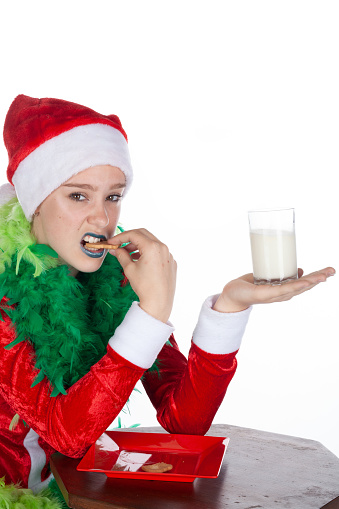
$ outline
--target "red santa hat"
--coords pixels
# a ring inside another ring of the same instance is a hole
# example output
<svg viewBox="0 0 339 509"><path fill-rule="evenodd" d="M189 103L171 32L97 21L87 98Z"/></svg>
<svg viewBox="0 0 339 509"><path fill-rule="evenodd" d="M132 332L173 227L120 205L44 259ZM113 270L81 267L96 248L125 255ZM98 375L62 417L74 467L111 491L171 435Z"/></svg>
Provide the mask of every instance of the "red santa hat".
<svg viewBox="0 0 339 509"><path fill-rule="evenodd" d="M126 134L117 115L103 115L82 105L58 99L46 98L38 99L19 94L12 103L6 117L4 127L4 139L9 157L7 176L10 183L0 188L0 204L5 202L16 194L26 216L30 221L36 209L49 194L74 175L92 166L101 165L117 166L126 176L126 192L131 184L133 175Z"/></svg>

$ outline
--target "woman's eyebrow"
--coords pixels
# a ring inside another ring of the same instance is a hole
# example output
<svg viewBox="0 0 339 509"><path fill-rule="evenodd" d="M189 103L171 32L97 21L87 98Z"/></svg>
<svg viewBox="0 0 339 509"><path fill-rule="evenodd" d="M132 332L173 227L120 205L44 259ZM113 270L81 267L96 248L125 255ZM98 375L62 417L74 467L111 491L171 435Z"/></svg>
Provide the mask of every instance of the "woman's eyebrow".
<svg viewBox="0 0 339 509"><path fill-rule="evenodd" d="M73 183L66 183L62 185L65 187L74 187L84 189L88 189L93 191L97 191L98 189L98 187L93 186L89 184ZM126 187L126 184L124 183L117 183L110 187L110 189L122 189Z"/></svg>

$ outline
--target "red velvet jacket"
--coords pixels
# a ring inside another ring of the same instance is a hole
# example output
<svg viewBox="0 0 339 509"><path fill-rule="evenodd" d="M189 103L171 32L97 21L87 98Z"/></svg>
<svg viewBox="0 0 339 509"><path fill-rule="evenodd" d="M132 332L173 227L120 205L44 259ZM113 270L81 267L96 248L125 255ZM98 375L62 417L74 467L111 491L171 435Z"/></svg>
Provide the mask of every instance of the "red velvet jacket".
<svg viewBox="0 0 339 509"><path fill-rule="evenodd" d="M50 476L48 464L51 454L56 451L72 457L81 457L87 449L109 426L122 409L140 377L147 393L157 411L158 422L170 433L205 434L209 428L223 398L236 369L235 353L222 355L206 353L193 343L187 360L180 352L173 336L169 339L173 346L164 345L158 357L159 373L146 371L123 358L108 345L106 355L81 379L67 390L67 395L50 396L50 387L46 378L35 387L31 387L37 372L34 366L34 349L27 340L8 350L3 349L16 337L8 316L3 314L4 321L0 321L0 477L5 476L6 482L20 482L24 488L38 486ZM20 420L14 429L9 430L14 414L19 414Z"/></svg>

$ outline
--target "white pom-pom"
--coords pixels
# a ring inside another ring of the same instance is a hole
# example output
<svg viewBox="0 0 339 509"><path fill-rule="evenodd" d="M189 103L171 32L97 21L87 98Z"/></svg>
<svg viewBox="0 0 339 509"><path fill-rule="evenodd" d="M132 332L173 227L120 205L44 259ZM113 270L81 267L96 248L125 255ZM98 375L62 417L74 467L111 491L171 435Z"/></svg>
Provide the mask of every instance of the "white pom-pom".
<svg viewBox="0 0 339 509"><path fill-rule="evenodd" d="M1 186L0 187L0 206L3 205L9 201L13 198L16 197L16 194L14 186L8 183Z"/></svg>

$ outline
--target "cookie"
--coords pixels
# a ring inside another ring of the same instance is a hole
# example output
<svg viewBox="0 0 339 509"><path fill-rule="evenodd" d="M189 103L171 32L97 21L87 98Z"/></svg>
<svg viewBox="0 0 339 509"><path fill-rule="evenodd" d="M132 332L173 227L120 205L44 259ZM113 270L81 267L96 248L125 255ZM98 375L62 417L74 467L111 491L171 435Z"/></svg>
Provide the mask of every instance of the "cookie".
<svg viewBox="0 0 339 509"><path fill-rule="evenodd" d="M85 245L86 248L104 249L113 250L117 249L121 246L119 245L113 245L106 243L102 242L94 243L90 243L86 242Z"/></svg>
<svg viewBox="0 0 339 509"><path fill-rule="evenodd" d="M151 464L150 464L142 466L141 469L146 472L151 473L163 473L172 470L173 466L173 465L162 462Z"/></svg>

